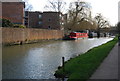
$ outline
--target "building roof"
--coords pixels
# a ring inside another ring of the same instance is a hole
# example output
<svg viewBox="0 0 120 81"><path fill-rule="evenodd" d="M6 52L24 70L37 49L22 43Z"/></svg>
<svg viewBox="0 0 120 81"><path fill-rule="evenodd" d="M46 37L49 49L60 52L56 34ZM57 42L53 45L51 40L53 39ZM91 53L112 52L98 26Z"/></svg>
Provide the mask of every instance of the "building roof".
<svg viewBox="0 0 120 81"><path fill-rule="evenodd" d="M61 12L51 11L45 11L42 13L59 13Z"/></svg>
<svg viewBox="0 0 120 81"><path fill-rule="evenodd" d="M21 0L0 0L0 2L24 2Z"/></svg>
<svg viewBox="0 0 120 81"><path fill-rule="evenodd" d="M24 9L25 7L25 2L21 0L0 0L0 2L7 4L20 3L24 5Z"/></svg>
<svg viewBox="0 0 120 81"><path fill-rule="evenodd" d="M38 11L26 11L24 12L35 13L41 13L42 14L44 12Z"/></svg>

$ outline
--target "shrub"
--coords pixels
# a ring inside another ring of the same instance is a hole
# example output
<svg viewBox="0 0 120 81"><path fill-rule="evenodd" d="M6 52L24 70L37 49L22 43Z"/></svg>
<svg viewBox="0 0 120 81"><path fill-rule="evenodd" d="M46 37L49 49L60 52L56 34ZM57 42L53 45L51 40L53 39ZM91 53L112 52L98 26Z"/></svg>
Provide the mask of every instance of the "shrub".
<svg viewBox="0 0 120 81"><path fill-rule="evenodd" d="M26 26L17 24L14 24L14 27L17 28L26 28Z"/></svg>
<svg viewBox="0 0 120 81"><path fill-rule="evenodd" d="M11 23L11 21L7 19L0 19L1 22L2 20L2 27L13 27L13 23Z"/></svg>

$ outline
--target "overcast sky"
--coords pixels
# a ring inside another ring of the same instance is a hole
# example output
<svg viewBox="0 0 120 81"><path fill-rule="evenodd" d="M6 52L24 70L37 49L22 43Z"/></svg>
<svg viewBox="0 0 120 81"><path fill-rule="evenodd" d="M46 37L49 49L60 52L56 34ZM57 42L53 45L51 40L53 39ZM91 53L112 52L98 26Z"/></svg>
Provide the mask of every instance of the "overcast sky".
<svg viewBox="0 0 120 81"><path fill-rule="evenodd" d="M92 9L92 16L93 18L96 14L97 13L102 13L102 15L108 19L112 25L115 25L118 21L118 4L119 0L79 0L81 1L85 1L91 3ZM35 11L42 11L43 12L45 10L44 7L47 3L47 0L28 0L30 4L32 4L34 12ZM23 1L21 0L0 0L1 1ZM72 1L77 1L75 0L63 0L65 1L69 4L71 1L74 2Z"/></svg>
<svg viewBox="0 0 120 81"><path fill-rule="evenodd" d="M118 4L119 0L79 0L81 1L85 1L91 3L92 9L92 17L93 17L97 14L95 13L100 13L105 17L106 17L107 20L109 20L111 25L113 25L117 24L118 20ZM47 3L47 0L28 0L28 1L33 7L33 11L43 11L41 12L45 11L44 7ZM63 0L69 4L71 2L72 2L77 0ZM1 1L22 1L20 0L0 0ZM68 4L67 6L69 6Z"/></svg>
<svg viewBox="0 0 120 81"><path fill-rule="evenodd" d="M108 19L112 25L116 24L118 21L118 4L119 0L83 0L88 2L91 3L92 9L92 15L93 17L97 14L95 13L102 13L102 15ZM30 2L33 6L33 10L36 11L44 11L44 7L46 3L47 5L47 0L29 0L29 4ZM76 1L74 0L63 0L66 1L68 3L72 1Z"/></svg>

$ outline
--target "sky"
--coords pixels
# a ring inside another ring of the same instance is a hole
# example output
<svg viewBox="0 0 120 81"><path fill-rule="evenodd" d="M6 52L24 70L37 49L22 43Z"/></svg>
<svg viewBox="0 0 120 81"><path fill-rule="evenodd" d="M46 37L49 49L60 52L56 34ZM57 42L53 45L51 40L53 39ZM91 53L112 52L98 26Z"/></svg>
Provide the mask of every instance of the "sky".
<svg viewBox="0 0 120 81"><path fill-rule="evenodd" d="M110 23L112 25L113 25L117 24L118 20L118 4L119 0L81 0L84 1L89 2L91 4L92 8L91 11L92 9L92 17L94 17L97 13L101 13ZM47 3L47 0L29 0L29 2L33 7L33 11L43 11L41 12L45 11L44 7ZM68 3L69 4L71 2L76 1L74 0L62 0Z"/></svg>

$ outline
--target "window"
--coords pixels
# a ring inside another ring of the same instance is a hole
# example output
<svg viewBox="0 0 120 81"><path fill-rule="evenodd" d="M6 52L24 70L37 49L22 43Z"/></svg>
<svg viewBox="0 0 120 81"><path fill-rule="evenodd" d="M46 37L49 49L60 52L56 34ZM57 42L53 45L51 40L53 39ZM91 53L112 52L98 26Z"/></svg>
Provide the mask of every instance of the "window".
<svg viewBox="0 0 120 81"><path fill-rule="evenodd" d="M40 20L39 22L38 22L40 26L42 23Z"/></svg>
<svg viewBox="0 0 120 81"><path fill-rule="evenodd" d="M39 18L42 18L42 15L39 15Z"/></svg>
<svg viewBox="0 0 120 81"><path fill-rule="evenodd" d="M48 21L51 21L51 19L48 19Z"/></svg>
<svg viewBox="0 0 120 81"><path fill-rule="evenodd" d="M51 29L51 26L48 26L48 29Z"/></svg>
<svg viewBox="0 0 120 81"><path fill-rule="evenodd" d="M25 12L25 16L28 16L28 13L30 12L26 11Z"/></svg>

